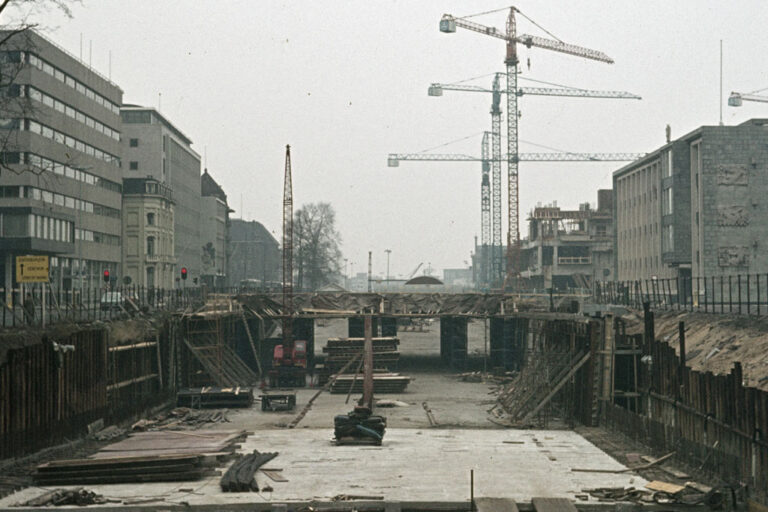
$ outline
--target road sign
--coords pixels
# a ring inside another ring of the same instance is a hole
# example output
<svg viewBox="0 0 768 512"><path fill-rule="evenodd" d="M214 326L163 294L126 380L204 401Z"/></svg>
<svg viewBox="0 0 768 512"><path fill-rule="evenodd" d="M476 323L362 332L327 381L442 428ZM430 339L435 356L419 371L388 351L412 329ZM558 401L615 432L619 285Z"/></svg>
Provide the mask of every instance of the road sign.
<svg viewBox="0 0 768 512"><path fill-rule="evenodd" d="M29 256L16 256L16 279L18 283L48 282L49 278L49 256L42 256L31 255Z"/></svg>

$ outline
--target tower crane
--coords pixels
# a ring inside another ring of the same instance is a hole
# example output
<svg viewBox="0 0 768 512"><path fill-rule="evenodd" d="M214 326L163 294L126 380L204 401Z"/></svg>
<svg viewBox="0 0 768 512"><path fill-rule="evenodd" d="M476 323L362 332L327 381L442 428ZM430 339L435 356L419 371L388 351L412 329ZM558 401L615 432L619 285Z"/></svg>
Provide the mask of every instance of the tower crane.
<svg viewBox="0 0 768 512"><path fill-rule="evenodd" d="M486 131L483 135L481 146L482 164L481 187L481 255L482 269L480 274L482 282L490 284L492 276L496 275L492 273L493 251L495 247L491 245L492 241L491 236L491 185L489 177L491 164L490 159L490 153L489 140L492 134ZM493 241L495 244L495 237Z"/></svg>
<svg viewBox="0 0 768 512"><path fill-rule="evenodd" d="M459 27L503 40L506 44L506 55L505 59L506 71L507 121L508 202L508 219L507 280L518 272L517 256L520 242L519 213L518 164L520 160L518 153L518 111L517 107L518 89L517 80L519 59L517 53L517 43L522 44L529 48L535 47L607 63L613 63L612 59L602 52L554 40L526 34L517 34L515 12L525 16L513 5L509 11L504 31L445 13L440 21L440 31L446 33L454 33Z"/></svg>
<svg viewBox="0 0 768 512"><path fill-rule="evenodd" d="M502 270L501 215L501 163L500 158L501 136L500 130L501 120L500 97L508 91L500 90L500 80L504 73L495 73L491 89L473 85L432 83L428 89L428 96L442 96L444 90L467 92L480 92L493 94L491 107L492 127L491 135L493 143L494 153L492 162L493 170L492 203L491 208L493 212L492 241L492 282L500 278ZM548 87L520 87L517 91L518 96L529 95L575 97L621 99L642 99L637 95L623 91L605 91L584 89L560 86L556 88ZM483 214L481 194L481 219Z"/></svg>
<svg viewBox="0 0 768 512"><path fill-rule="evenodd" d="M731 93L728 99L728 105L734 107L739 107L743 105L743 101L747 101L762 102L768 103L768 96L757 95L752 93L745 93L731 92Z"/></svg>

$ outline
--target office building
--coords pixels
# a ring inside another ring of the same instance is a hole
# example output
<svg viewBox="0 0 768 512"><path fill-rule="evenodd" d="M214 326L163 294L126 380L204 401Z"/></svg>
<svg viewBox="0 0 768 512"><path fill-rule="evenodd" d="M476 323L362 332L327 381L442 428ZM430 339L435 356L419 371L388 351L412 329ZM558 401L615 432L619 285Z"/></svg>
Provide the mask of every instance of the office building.
<svg viewBox="0 0 768 512"><path fill-rule="evenodd" d="M763 247L768 239L768 150L768 119L753 119L735 126L703 126L665 145L614 173L615 258L614 263L617 280L641 280L659 278L709 277L768 272L768 254Z"/></svg>
<svg viewBox="0 0 768 512"><path fill-rule="evenodd" d="M12 81L0 101L3 112L0 127L2 143L2 181L0 187L0 279L7 292L16 285L14 271L16 255L49 255L51 285L55 287L100 287L103 271L108 270L113 281L118 277L121 258L121 195L122 191L120 113L123 92L119 87L41 35L30 30L13 35L4 43L0 63L4 77Z"/></svg>
<svg viewBox="0 0 768 512"><path fill-rule="evenodd" d="M280 288L282 281L281 252L278 242L273 235L259 222L233 218L230 222L229 241L230 248L228 277L231 286L241 286L246 281L250 282L250 286L256 288L261 287Z"/></svg>
<svg viewBox="0 0 768 512"><path fill-rule="evenodd" d="M201 282L209 287L220 288L227 286L229 228L230 224L229 215L231 211L227 202L227 197L220 185L212 178L206 168L201 178L201 201L200 226L202 250Z"/></svg>
<svg viewBox="0 0 768 512"><path fill-rule="evenodd" d="M189 280L199 279L202 272L202 248L200 228L201 210L201 188L200 157L191 147L192 141L156 109L134 105L124 105L121 111L124 149L123 177L127 179L138 178L153 178L171 189L174 201L174 255L176 262L176 274L182 266L187 268Z"/></svg>

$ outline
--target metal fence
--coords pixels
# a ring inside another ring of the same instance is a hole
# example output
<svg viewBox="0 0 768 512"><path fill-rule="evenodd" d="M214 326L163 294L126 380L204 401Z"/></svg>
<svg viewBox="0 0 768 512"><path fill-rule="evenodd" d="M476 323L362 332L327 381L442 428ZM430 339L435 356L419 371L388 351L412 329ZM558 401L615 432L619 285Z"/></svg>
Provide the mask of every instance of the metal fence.
<svg viewBox="0 0 768 512"><path fill-rule="evenodd" d="M0 301L2 301L2 312L0 316L0 327L12 327L33 326L40 327L64 321L79 322L114 319L139 312L176 311L202 302L206 294L212 292L202 287L195 287L172 289L151 288L134 286L87 288L80 288L68 290L37 286L27 286L24 290L18 288L7 291L0 287Z"/></svg>
<svg viewBox="0 0 768 512"><path fill-rule="evenodd" d="M597 303L622 305L640 309L646 301L655 309L689 311L712 313L755 315L768 314L768 274L737 274L705 277L682 277L666 279L654 279L626 281L596 282L593 291L593 298Z"/></svg>

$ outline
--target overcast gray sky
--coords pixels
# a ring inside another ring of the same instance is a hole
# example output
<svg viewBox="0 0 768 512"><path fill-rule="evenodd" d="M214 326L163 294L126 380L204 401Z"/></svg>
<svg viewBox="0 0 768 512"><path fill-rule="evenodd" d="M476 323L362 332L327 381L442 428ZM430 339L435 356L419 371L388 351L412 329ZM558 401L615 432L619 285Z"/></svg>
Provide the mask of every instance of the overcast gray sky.
<svg viewBox="0 0 768 512"><path fill-rule="evenodd" d="M480 132L490 129L489 95L447 92L440 99L426 96L429 82L452 82L503 70L504 42L459 28L456 34L440 34L437 23L444 12L460 16L505 7L501 1L361 1L84 0L70 21L53 11L37 19L51 38L77 56L83 39L83 56L99 71L110 76L124 91L124 102L158 106L158 93L162 93L162 112L190 137L201 156L207 147L207 169L224 186L236 216L261 221L280 239L284 145L292 144L295 205L326 200L334 205L345 252L356 272L366 270L368 249L374 252L374 272L385 272L385 249L391 249L391 274L409 273L421 261L438 269L464 266L480 228L480 163L402 163L399 168L387 168L386 155L391 152L415 152L474 134L478 135L437 151L479 154ZM521 100L520 139L564 150L591 152L647 152L663 143L666 123L676 138L702 125L719 123L719 39L724 39L724 100L731 90L746 92L767 87L768 2L757 0L732 2L712 1L525 0L515 5L524 13L564 41L600 50L616 59L611 65L535 49L521 51L523 76L582 88L627 90L644 96L642 101L528 97ZM580 202L595 202L597 188L611 188L610 174L621 164L523 163L520 168L521 213L523 218L538 201L575 209ZM723 107L726 125L768 115L768 104L746 103L739 109ZM506 13L495 13L474 20L503 29ZM521 18L518 32L546 35ZM542 151L523 141L520 151ZM490 76L471 83L490 85Z"/></svg>

